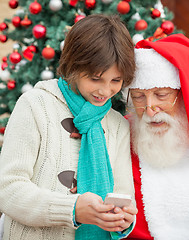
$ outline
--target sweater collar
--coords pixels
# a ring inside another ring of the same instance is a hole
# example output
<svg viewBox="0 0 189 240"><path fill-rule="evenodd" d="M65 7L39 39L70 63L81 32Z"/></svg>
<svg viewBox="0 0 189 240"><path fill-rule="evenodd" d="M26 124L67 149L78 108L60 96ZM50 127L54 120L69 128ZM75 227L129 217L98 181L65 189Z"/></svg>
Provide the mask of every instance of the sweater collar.
<svg viewBox="0 0 189 240"><path fill-rule="evenodd" d="M37 84L33 87L35 88L44 90L48 92L53 95L61 101L67 105L66 101L63 95L58 86L58 79L52 79L50 80L41 81L37 82Z"/></svg>

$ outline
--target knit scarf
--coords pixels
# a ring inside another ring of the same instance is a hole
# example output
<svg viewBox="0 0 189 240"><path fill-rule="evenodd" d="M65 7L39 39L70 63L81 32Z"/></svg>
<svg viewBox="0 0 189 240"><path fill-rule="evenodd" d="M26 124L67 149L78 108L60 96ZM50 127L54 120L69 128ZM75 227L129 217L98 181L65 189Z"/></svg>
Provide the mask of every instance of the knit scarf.
<svg viewBox="0 0 189 240"><path fill-rule="evenodd" d="M91 192L101 196L103 200L108 192L113 192L114 181L113 178L113 174L106 145L106 141L103 129L101 125L101 121L107 113L111 107L111 102L110 98L103 106L96 106L87 101L79 94L74 93L68 85L66 81L60 78L58 82L58 85L68 105L68 106L74 117L73 121L75 126L82 135L79 156L77 174L77 193L82 194L86 192ZM76 230L75 239L78 240L100 240L98 239L109 240L110 238L110 233L102 229L95 225L83 224Z"/></svg>

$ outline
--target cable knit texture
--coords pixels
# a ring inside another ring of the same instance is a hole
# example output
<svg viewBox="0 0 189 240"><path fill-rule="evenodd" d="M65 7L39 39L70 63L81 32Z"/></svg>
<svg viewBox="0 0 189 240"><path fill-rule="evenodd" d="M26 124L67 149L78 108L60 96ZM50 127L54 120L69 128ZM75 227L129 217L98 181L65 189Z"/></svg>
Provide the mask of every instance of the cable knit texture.
<svg viewBox="0 0 189 240"><path fill-rule="evenodd" d="M57 80L42 81L36 84L35 88L23 94L19 99L14 109L10 118L6 129L0 162L0 210L6 214L3 240L69 240L75 239L75 228L73 224L73 210L78 194L71 194L69 190L59 182L57 175L61 172L67 170L72 170L76 172L77 179L77 167L80 145L80 139L70 138L70 133L65 130L61 125L61 121L66 118L73 118L73 117L57 84ZM101 122L104 131L115 183L113 192L130 194L134 195L131 166L129 130L128 122L118 113L111 109Z"/></svg>

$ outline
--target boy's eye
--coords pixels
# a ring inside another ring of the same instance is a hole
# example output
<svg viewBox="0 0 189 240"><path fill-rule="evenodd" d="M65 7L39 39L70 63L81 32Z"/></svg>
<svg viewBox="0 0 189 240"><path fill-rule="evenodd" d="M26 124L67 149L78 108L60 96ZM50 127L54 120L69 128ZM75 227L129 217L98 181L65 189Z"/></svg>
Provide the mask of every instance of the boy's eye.
<svg viewBox="0 0 189 240"><path fill-rule="evenodd" d="M100 80L100 78L92 77L91 79L92 81L96 81Z"/></svg>
<svg viewBox="0 0 189 240"><path fill-rule="evenodd" d="M120 79L112 79L112 81L116 82L120 82L122 80Z"/></svg>

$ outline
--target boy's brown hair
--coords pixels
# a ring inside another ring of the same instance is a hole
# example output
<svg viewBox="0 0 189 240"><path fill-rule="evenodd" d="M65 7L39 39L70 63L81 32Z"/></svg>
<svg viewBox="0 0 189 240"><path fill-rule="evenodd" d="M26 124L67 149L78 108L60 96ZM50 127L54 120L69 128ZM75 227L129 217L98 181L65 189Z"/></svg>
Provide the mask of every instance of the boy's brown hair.
<svg viewBox="0 0 189 240"><path fill-rule="evenodd" d="M123 85L124 87L130 84L133 78L135 69L134 48L131 37L126 27L117 15L113 16L109 16L94 14L96 15L90 15L80 20L75 24L73 26L66 37L57 72L61 76L75 89L75 83L80 74L84 73L90 77L100 73L103 74L107 70L116 62L118 69L121 73L123 80Z"/></svg>

